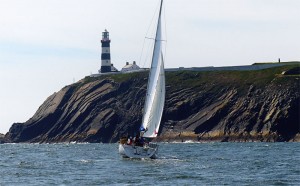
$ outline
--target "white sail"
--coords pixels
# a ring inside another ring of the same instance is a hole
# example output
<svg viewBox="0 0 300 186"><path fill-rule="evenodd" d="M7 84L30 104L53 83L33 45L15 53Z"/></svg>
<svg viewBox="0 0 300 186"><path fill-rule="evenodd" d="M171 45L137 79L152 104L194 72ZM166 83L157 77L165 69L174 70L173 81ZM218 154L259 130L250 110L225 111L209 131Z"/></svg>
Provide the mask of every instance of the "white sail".
<svg viewBox="0 0 300 186"><path fill-rule="evenodd" d="M162 6L163 0L161 3L158 20L154 47L153 52L151 67L148 82L147 92L142 123L142 126L145 130L143 137L152 138L156 137L158 132L161 120L165 99L165 80L164 65L163 56L161 48L162 39L161 36L161 16Z"/></svg>
<svg viewBox="0 0 300 186"><path fill-rule="evenodd" d="M150 138L156 137L158 132L162 116L165 99L165 83L164 62L163 55L161 51L161 15L163 0L161 0L161 4L159 14L157 27L154 47L150 72L148 81L147 92L144 109L143 122L141 127L143 133L143 137ZM135 144L127 143L127 138L120 140L119 148L119 152L122 157L127 158L157 158L158 144L150 142L141 144L136 141Z"/></svg>

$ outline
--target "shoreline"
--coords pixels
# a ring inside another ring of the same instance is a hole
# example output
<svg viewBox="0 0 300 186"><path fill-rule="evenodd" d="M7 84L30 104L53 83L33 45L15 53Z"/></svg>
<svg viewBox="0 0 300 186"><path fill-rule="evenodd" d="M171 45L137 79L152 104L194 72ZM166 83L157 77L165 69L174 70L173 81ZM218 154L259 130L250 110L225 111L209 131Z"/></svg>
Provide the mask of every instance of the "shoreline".
<svg viewBox="0 0 300 186"><path fill-rule="evenodd" d="M158 142L175 142L175 143L179 142L184 143L190 141L202 143L202 142L206 143L207 142L246 142L244 143L251 142L269 142L273 143L280 142L300 142L300 133L297 134L289 140L285 140L282 136L275 133L267 134L255 134L253 135L248 133L244 134L221 135L211 135L207 133L200 135L202 134L195 134L192 132L166 132L166 133L162 135L157 137L158 138L153 141Z"/></svg>
<svg viewBox="0 0 300 186"><path fill-rule="evenodd" d="M300 142L300 133L294 136L291 140L287 141L282 140L281 141L280 136L272 134L267 136L261 137L263 136L249 136L245 137L233 135L220 136L208 137L200 137L196 135L182 135L179 137L177 132L177 136L170 137L165 135L159 136L155 139L154 138L153 142L158 143L188 143L186 144L193 143L247 143L279 143L283 142L287 143ZM64 141L50 142L52 141L46 142L12 142L8 139L1 137L0 138L0 144L95 144L99 142L77 141ZM98 144L109 144L118 143L120 142L116 142L102 143L102 142Z"/></svg>

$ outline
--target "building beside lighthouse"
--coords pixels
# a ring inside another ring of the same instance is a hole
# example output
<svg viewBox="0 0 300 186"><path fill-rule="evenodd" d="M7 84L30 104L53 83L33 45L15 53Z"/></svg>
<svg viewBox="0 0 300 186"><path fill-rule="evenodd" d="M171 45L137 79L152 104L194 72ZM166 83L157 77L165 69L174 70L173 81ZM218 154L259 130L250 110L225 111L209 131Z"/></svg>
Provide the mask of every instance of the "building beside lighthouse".
<svg viewBox="0 0 300 186"><path fill-rule="evenodd" d="M100 68L99 73L117 72L118 71L113 65L111 62L110 48L110 44L111 40L109 38L109 32L105 29L104 33L103 31L102 34L101 47L102 51L101 56L101 70Z"/></svg>
<svg viewBox="0 0 300 186"><path fill-rule="evenodd" d="M128 62L126 62L126 64L121 70L121 72L125 72L138 71L142 70L136 63L134 60L132 64L131 64Z"/></svg>

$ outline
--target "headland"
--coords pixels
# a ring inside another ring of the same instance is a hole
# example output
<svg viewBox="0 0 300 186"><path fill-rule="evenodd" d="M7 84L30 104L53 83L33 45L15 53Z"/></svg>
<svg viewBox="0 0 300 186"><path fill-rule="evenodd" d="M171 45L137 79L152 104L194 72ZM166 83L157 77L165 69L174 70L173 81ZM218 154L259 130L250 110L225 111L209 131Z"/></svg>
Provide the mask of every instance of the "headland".
<svg viewBox="0 0 300 186"><path fill-rule="evenodd" d="M166 102L160 129L157 141L171 142L175 141L182 142L190 140L202 142L213 141L267 141L271 142L286 141L300 141L300 105L300 62L293 63L267 64L256 64L249 67L238 67L243 69L222 67L208 67L212 69L194 68L190 69L180 68L176 70L166 70ZM138 130L141 123L148 72L143 71L134 73L123 73L94 77L87 77L73 84L67 86L48 97L33 116L26 123L14 123L5 137L6 141L17 142L29 142L48 143L77 141L78 142L101 142L106 143L117 142L121 136L133 135Z"/></svg>

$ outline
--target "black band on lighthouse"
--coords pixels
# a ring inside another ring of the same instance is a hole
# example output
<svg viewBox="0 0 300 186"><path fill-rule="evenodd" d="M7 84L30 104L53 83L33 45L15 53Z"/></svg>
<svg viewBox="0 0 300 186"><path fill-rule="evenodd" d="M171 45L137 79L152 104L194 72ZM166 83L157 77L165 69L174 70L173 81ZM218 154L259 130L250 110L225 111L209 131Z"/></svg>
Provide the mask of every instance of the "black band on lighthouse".
<svg viewBox="0 0 300 186"><path fill-rule="evenodd" d="M111 66L101 66L101 73L110 72L111 72Z"/></svg>
<svg viewBox="0 0 300 186"><path fill-rule="evenodd" d="M102 53L101 55L101 59L104 60L110 60L110 53Z"/></svg>
<svg viewBox="0 0 300 186"><path fill-rule="evenodd" d="M103 42L102 40L102 47L110 47L110 41L107 41Z"/></svg>

